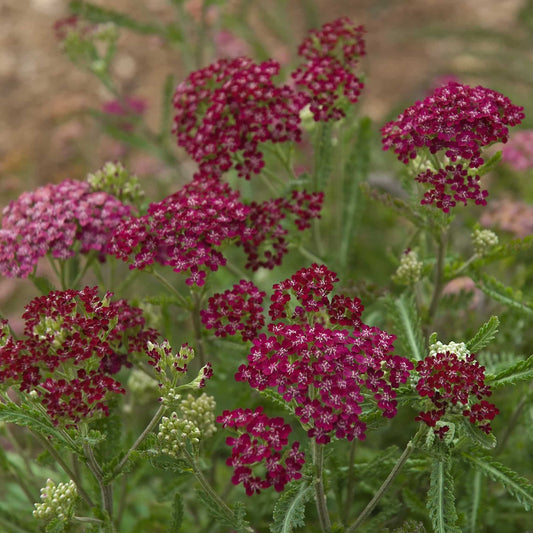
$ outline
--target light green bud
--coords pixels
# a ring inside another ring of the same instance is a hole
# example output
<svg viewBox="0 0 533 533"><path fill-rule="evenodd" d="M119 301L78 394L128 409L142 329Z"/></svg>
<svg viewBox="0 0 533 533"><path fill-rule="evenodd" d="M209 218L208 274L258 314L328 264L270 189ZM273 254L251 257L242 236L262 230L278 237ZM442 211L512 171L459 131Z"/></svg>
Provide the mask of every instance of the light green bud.
<svg viewBox="0 0 533 533"><path fill-rule="evenodd" d="M475 229L472 234L472 239L475 251L478 255L482 256L487 254L493 247L498 245L499 241L498 237L495 233L490 230Z"/></svg>
<svg viewBox="0 0 533 533"><path fill-rule="evenodd" d="M416 251L410 250L401 255L400 264L397 269L392 278L394 282L400 285L412 285L420 280L422 271L423 263L419 261Z"/></svg>

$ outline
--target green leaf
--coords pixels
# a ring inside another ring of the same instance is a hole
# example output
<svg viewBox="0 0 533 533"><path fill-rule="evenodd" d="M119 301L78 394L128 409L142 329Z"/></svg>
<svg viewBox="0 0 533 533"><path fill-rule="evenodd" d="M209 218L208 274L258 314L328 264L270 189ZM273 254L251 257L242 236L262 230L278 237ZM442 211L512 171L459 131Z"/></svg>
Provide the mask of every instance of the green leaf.
<svg viewBox="0 0 533 533"><path fill-rule="evenodd" d="M507 243L498 245L493 248L485 255L475 261L474 262L475 267L479 267L501 259L506 259L517 255L522 252L529 250L533 245L533 235L529 235L523 238L514 239Z"/></svg>
<svg viewBox="0 0 533 533"><path fill-rule="evenodd" d="M488 456L484 456L477 452L468 453L462 452L463 457L477 470L494 481L499 483L514 497L522 504L527 512L533 505L533 487L526 478L522 477L518 474L492 458Z"/></svg>
<svg viewBox="0 0 533 533"><path fill-rule="evenodd" d="M313 488L305 483L294 483L286 488L276 502L273 513L273 521L270 525L270 529L271 533L291 533L295 527L305 527L305 505L313 497Z"/></svg>
<svg viewBox="0 0 533 533"><path fill-rule="evenodd" d="M533 354L527 359L519 362L493 376L490 375L486 377L485 382L490 385L492 389L495 389L510 385L514 385L520 382L533 380Z"/></svg>
<svg viewBox="0 0 533 533"><path fill-rule="evenodd" d="M115 24L119 27L126 28L144 34L149 34L164 35L165 31L160 25L143 22L140 22L120 12L107 8L103 8L91 3L80 0L72 0L69 4L70 11L74 14L79 15L90 22L97 24L110 22Z"/></svg>
<svg viewBox="0 0 533 533"><path fill-rule="evenodd" d="M497 442L496 437L491 433L487 434L472 424L466 419L462 418L459 422L464 429L469 438L476 444L486 449L495 449Z"/></svg>
<svg viewBox="0 0 533 533"><path fill-rule="evenodd" d="M327 122L321 122L317 124L317 129L314 164L314 183L316 184L317 190L321 190L325 189L330 175L333 168L333 153L332 134L333 130L332 121Z"/></svg>
<svg viewBox="0 0 533 533"><path fill-rule="evenodd" d="M169 526L169 532L180 532L182 524L184 515L184 506L183 499L180 493L176 492L173 498L172 517Z"/></svg>
<svg viewBox="0 0 533 533"><path fill-rule="evenodd" d="M482 325L474 337L467 342L467 348L471 353L475 353L487 346L495 337L498 330L499 324L499 320L497 316L492 316L489 321Z"/></svg>
<svg viewBox="0 0 533 533"><path fill-rule="evenodd" d="M274 391L269 389L264 389L266 390L259 391L260 395L271 402L275 405L283 409L291 415L294 415L294 406L291 402L287 402L282 395Z"/></svg>
<svg viewBox="0 0 533 533"><path fill-rule="evenodd" d="M533 306L528 302L524 302L521 293L509 287L507 287L494 278L485 274L478 274L473 271L470 271L477 287L494 300L520 311L524 314L533 315Z"/></svg>
<svg viewBox="0 0 533 533"><path fill-rule="evenodd" d="M52 283L46 277L33 276L29 275L31 280L39 291L40 291L42 295L46 295L53 291L57 290Z"/></svg>
<svg viewBox="0 0 533 533"><path fill-rule="evenodd" d="M450 470L450 458L446 456L442 456L434 459L432 464L430 480L430 488L428 493L427 506L429 514L435 533L460 533L460 529L456 525L458 519L455 507L454 482Z"/></svg>
<svg viewBox="0 0 533 533"><path fill-rule="evenodd" d="M173 96L175 85L176 85L174 76L170 73L166 78L163 88L159 134L161 139L166 139L171 130L173 103Z"/></svg>
<svg viewBox="0 0 533 533"><path fill-rule="evenodd" d="M342 221L342 230L339 261L343 270L348 262L349 251L353 245L357 217L360 217L362 211L361 192L359 185L366 181L369 169L370 155L371 121L367 116L360 120L357 134L357 138L346 162L344 170L344 215Z"/></svg>
<svg viewBox="0 0 533 533"><path fill-rule="evenodd" d="M486 174L494 169L502 159L502 152L498 151L487 161L480 167L476 170L476 174L480 176Z"/></svg>
<svg viewBox="0 0 533 533"><path fill-rule="evenodd" d="M156 468L181 474L182 473L192 473L193 470L186 460L179 459L166 455L159 455L150 459L150 463Z"/></svg>
<svg viewBox="0 0 533 533"><path fill-rule="evenodd" d="M218 503L214 501L210 495L202 490L196 490L195 493L197 497L203 504L208 514L222 526L226 526L239 532L246 533L250 531L249 525L245 518L245 507L240 501L235 503L233 509L230 508L222 509Z"/></svg>
<svg viewBox="0 0 533 533"><path fill-rule="evenodd" d="M481 474L479 471L475 471L473 476L471 477L472 481L470 485L471 495L470 493L471 507L469 517L469 529L470 533L476 533L477 529L477 518L479 513L481 498L482 487L481 480Z"/></svg>
<svg viewBox="0 0 533 533"><path fill-rule="evenodd" d="M395 325L395 332L401 345L401 349L403 353L418 361L424 359L426 352L422 334L421 323L413 296L403 293L399 298L386 300L387 306L390 312Z"/></svg>
<svg viewBox="0 0 533 533"><path fill-rule="evenodd" d="M51 437L54 442L58 443L74 452L79 454L83 451L77 447L72 440L68 439L45 415L28 405L23 404L19 406L12 402L6 403L0 403L0 420L21 426L26 427L44 437Z"/></svg>

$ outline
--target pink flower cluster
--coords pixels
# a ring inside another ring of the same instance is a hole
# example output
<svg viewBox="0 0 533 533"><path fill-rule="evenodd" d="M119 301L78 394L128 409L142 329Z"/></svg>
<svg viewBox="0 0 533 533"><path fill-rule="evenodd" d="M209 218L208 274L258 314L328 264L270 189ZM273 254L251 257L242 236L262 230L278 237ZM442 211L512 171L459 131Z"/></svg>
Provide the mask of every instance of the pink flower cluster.
<svg viewBox="0 0 533 533"><path fill-rule="evenodd" d="M107 399L114 394L121 394L125 392L120 383L112 377L124 366L132 366L128 361L128 355L144 352L147 341L156 341L157 333L154 329L145 329L141 310L130 306L123 300L109 302L110 294L106 294L106 303L97 296L97 287L80 290L54 291L31 301L26 307L22 317L25 321L24 338L16 341L4 332L0 334L0 383L18 387L23 392L35 391L54 423L75 424L80 420L101 413L108 415Z"/></svg>
<svg viewBox="0 0 533 533"><path fill-rule="evenodd" d="M0 274L10 277L27 277L32 271L40 258L49 253L56 258L65 259L75 255L74 245L79 243L79 252L83 254L93 250L104 253L110 234L123 218L130 215L130 208L106 192L91 192L89 183L71 180L67 180L57 184L50 184L31 192L25 192L16 201L12 201L3 211L2 228L0 232Z"/></svg>
<svg viewBox="0 0 533 533"><path fill-rule="evenodd" d="M371 395L384 416L391 418L396 414L395 388L406 381L413 366L408 359L392 354L394 337L379 329L362 324L360 317L363 308L359 299L336 295L331 300L329 296L337 279L336 275L325 267L314 264L310 268L302 269L290 278L275 286L269 313L273 321L268 327L271 336L262 334L253 340L253 346L248 356L248 365L241 365L235 377L236 381L245 381L258 390L274 387L287 402L294 402L296 415L308 429L308 435L315 438L318 443L328 443L333 435L350 440L365 438L366 425L359 417L366 396ZM340 330L336 326L348 326Z"/></svg>
<svg viewBox="0 0 533 533"><path fill-rule="evenodd" d="M288 215L293 215L295 224L301 232L310 226L310 220L314 218L320 218L320 212L325 194L321 192L309 193L305 190L299 191L293 190L289 199L285 197L267 200L261 203L252 202L248 218L248 225L256 230L251 238L241 243L248 259L245 267L256 271L261 267L271 269L281 264L283 257L288 251L285 237L289 232L280 222Z"/></svg>
<svg viewBox="0 0 533 533"><path fill-rule="evenodd" d="M508 163L513 168L518 171L525 171L533 169L533 130L524 130L516 133L511 137L502 151L502 159Z"/></svg>
<svg viewBox="0 0 533 533"><path fill-rule="evenodd" d="M274 59L256 65L250 58L241 57L233 59L221 59L205 68L191 73L188 78L177 87L174 97L175 116L173 131L177 136L177 141L200 166L201 172L213 175L219 175L235 166L240 176L250 179L251 175L259 173L264 165L263 157L258 145L267 142L277 143L300 140L301 134L299 113L304 104L302 96L286 85L278 87L272 81L272 77L278 74L280 67Z"/></svg>
<svg viewBox="0 0 533 533"><path fill-rule="evenodd" d="M508 98L497 92L480 86L474 88L455 82L451 82L435 90L433 94L409 107L394 121L387 123L382 129L384 150L393 148L399 160L406 164L426 148L432 155L441 152L454 164L446 166L446 177L438 170L432 178L432 171L426 171L419 180L434 187L424 196L424 203L430 204L435 203L443 210L455 206L455 201L461 201L466 203L467 199L474 199L477 204L486 205L485 196L489 193L479 190L479 176L467 177L466 168L476 169L484 163L481 153L481 149L496 142L507 142L508 127L520 124L524 117L523 108L512 104ZM446 188L450 186L451 192ZM461 184L466 179L467 183Z"/></svg>
<svg viewBox="0 0 533 533"><path fill-rule="evenodd" d="M336 105L343 95L351 103L357 102L364 85L355 73L360 57L365 55L365 43L363 37L365 31L362 26L356 26L347 16L323 25L320 29L310 31L308 36L299 47L298 53L307 61L292 74L296 85L300 89L306 94L308 103L316 121L338 120L345 116L344 110Z"/></svg>
<svg viewBox="0 0 533 533"><path fill-rule="evenodd" d="M485 369L475 359L473 354L468 355L463 359L450 352L446 352L427 357L418 363L416 369L420 377L417 383L416 388L420 396L429 398L436 408L419 413L415 420L421 421L432 427L449 413L457 410L469 419L470 423L475 424L483 431L488 434L491 430L490 422L500 412L495 406L481 398L491 396L490 388L485 383ZM441 439L448 430L449 426L443 425L434 431ZM481 402L470 405L472 396L476 398Z"/></svg>
<svg viewBox="0 0 533 533"><path fill-rule="evenodd" d="M201 320L207 329L215 328L215 335L223 337L234 335L239 331L244 341L251 340L256 337L257 333L265 324L262 303L266 293L258 289L252 282L242 280L237 284L235 284L231 290L227 290L223 293L218 293L208 299L208 309L201 311Z"/></svg>
<svg viewBox="0 0 533 533"><path fill-rule="evenodd" d="M132 217L119 224L110 240L109 252L124 261L131 261L130 269L143 269L155 262L173 267L175 272L189 271L188 284L202 286L205 282L206 270L216 271L220 265L225 265L226 260L218 249L224 242L234 238L245 241L253 235L253 230L245 225L250 209L239 201L239 194L221 181L197 174L192 181L170 196L159 202L150 204L146 215L139 217Z"/></svg>
<svg viewBox="0 0 533 533"><path fill-rule="evenodd" d="M239 437L230 437L226 438L226 444L232 447L232 455L225 463L235 469L231 482L235 485L242 483L248 496L272 486L277 492L281 492L287 483L293 480L302 478L300 471L305 461L304 453L299 451L299 443L295 442L288 448L288 437L292 430L290 426L280 417L270 418L263 414L261 406L254 410L248 409L237 409L233 411L225 411L215 420L224 427L234 428L239 433ZM255 473L253 467L257 468L262 464L266 472L263 478Z"/></svg>

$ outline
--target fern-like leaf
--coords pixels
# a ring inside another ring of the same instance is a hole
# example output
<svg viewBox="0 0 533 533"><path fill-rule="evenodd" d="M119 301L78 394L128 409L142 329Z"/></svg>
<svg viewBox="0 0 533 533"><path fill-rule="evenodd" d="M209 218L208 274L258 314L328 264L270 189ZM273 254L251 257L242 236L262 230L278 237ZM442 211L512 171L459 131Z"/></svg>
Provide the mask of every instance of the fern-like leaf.
<svg viewBox="0 0 533 533"><path fill-rule="evenodd" d="M467 342L467 347L470 352L475 353L487 346L495 337L498 330L499 324L499 320L497 316L492 316L487 322L482 325L474 337Z"/></svg>
<svg viewBox="0 0 533 533"><path fill-rule="evenodd" d="M475 273L472 269L471 274L475 282L477 287L494 300L499 302L507 306L518 310L526 315L533 315L533 305L528 302L524 302L521 292L506 286L494 278L485 274L481 274Z"/></svg>
<svg viewBox="0 0 533 533"><path fill-rule="evenodd" d="M449 457L442 456L434 458L431 470L430 483L430 488L428 493L427 506L435 533L460 533L460 529L456 525L458 519L455 507L454 485L453 478L450 472L450 462Z"/></svg>
<svg viewBox="0 0 533 533"><path fill-rule="evenodd" d="M271 533L291 533L294 528L305 526L305 504L313 497L313 488L305 483L295 483L284 490L283 494L279 497L275 505L273 513L273 521L270 526Z"/></svg>
<svg viewBox="0 0 533 533"><path fill-rule="evenodd" d="M266 390L259 391L260 395L271 402L275 405L283 409L292 416L294 413L294 405L291 403L286 401L281 394L269 389L264 389Z"/></svg>
<svg viewBox="0 0 533 533"><path fill-rule="evenodd" d="M221 525L235 530L240 533L250 533L252 530L245 518L245 507L242 503L238 502L235 504L233 509L227 508L225 510L221 509L220 505L212 500L210 495L206 492L202 490L196 490L196 496L203 504L209 515Z"/></svg>
<svg viewBox="0 0 533 533"><path fill-rule="evenodd" d="M401 345L400 349L402 349L405 354L418 361L422 360L425 356L425 347L423 339L420 319L416 305L413 297L403 293L400 297L393 300L389 298L387 305L390 312L396 328L396 334Z"/></svg>
<svg viewBox="0 0 533 533"><path fill-rule="evenodd" d="M528 359L521 361L510 367L505 369L493 376L490 375L486 377L486 383L490 385L492 389L495 389L510 385L514 385L520 382L533 380L533 354Z"/></svg>
<svg viewBox="0 0 533 533"><path fill-rule="evenodd" d="M514 497L522 504L527 512L533 505L533 485L530 484L527 479L521 476L501 463L488 456L484 456L477 452L470 452L472 453L463 452L463 456L474 468L494 481L499 483Z"/></svg>
<svg viewBox="0 0 533 533"><path fill-rule="evenodd" d="M169 526L169 531L176 532L176 533L180 531L182 525L184 514L184 506L183 499L180 493L176 492L173 498L172 513L172 517Z"/></svg>

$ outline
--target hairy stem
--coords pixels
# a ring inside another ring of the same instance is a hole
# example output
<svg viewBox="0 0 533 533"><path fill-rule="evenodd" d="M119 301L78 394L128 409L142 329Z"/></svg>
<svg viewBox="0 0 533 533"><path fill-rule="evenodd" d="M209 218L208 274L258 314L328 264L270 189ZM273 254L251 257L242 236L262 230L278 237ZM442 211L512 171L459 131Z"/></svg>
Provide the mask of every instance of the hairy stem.
<svg viewBox="0 0 533 533"><path fill-rule="evenodd" d="M156 270L152 271L152 275L159 281L167 288L168 288L178 301L180 306L185 309L189 309L190 307L188 303L183 296L179 293L175 287L171 284L160 274Z"/></svg>
<svg viewBox="0 0 533 533"><path fill-rule="evenodd" d="M444 284L444 269L447 241L447 234L445 230L441 230L437 238L437 257L435 266L434 281L434 288L428 313L427 328L428 328L427 335L431 334L431 327L437 311Z"/></svg>
<svg viewBox="0 0 533 533"><path fill-rule="evenodd" d="M324 533L331 533L331 524L327 506L327 504L323 481L324 471L324 458L323 453L324 447L316 442L313 438L311 442L312 450L313 462L315 469L315 480L314 484L315 490L315 501L320 524L321 531Z"/></svg>

